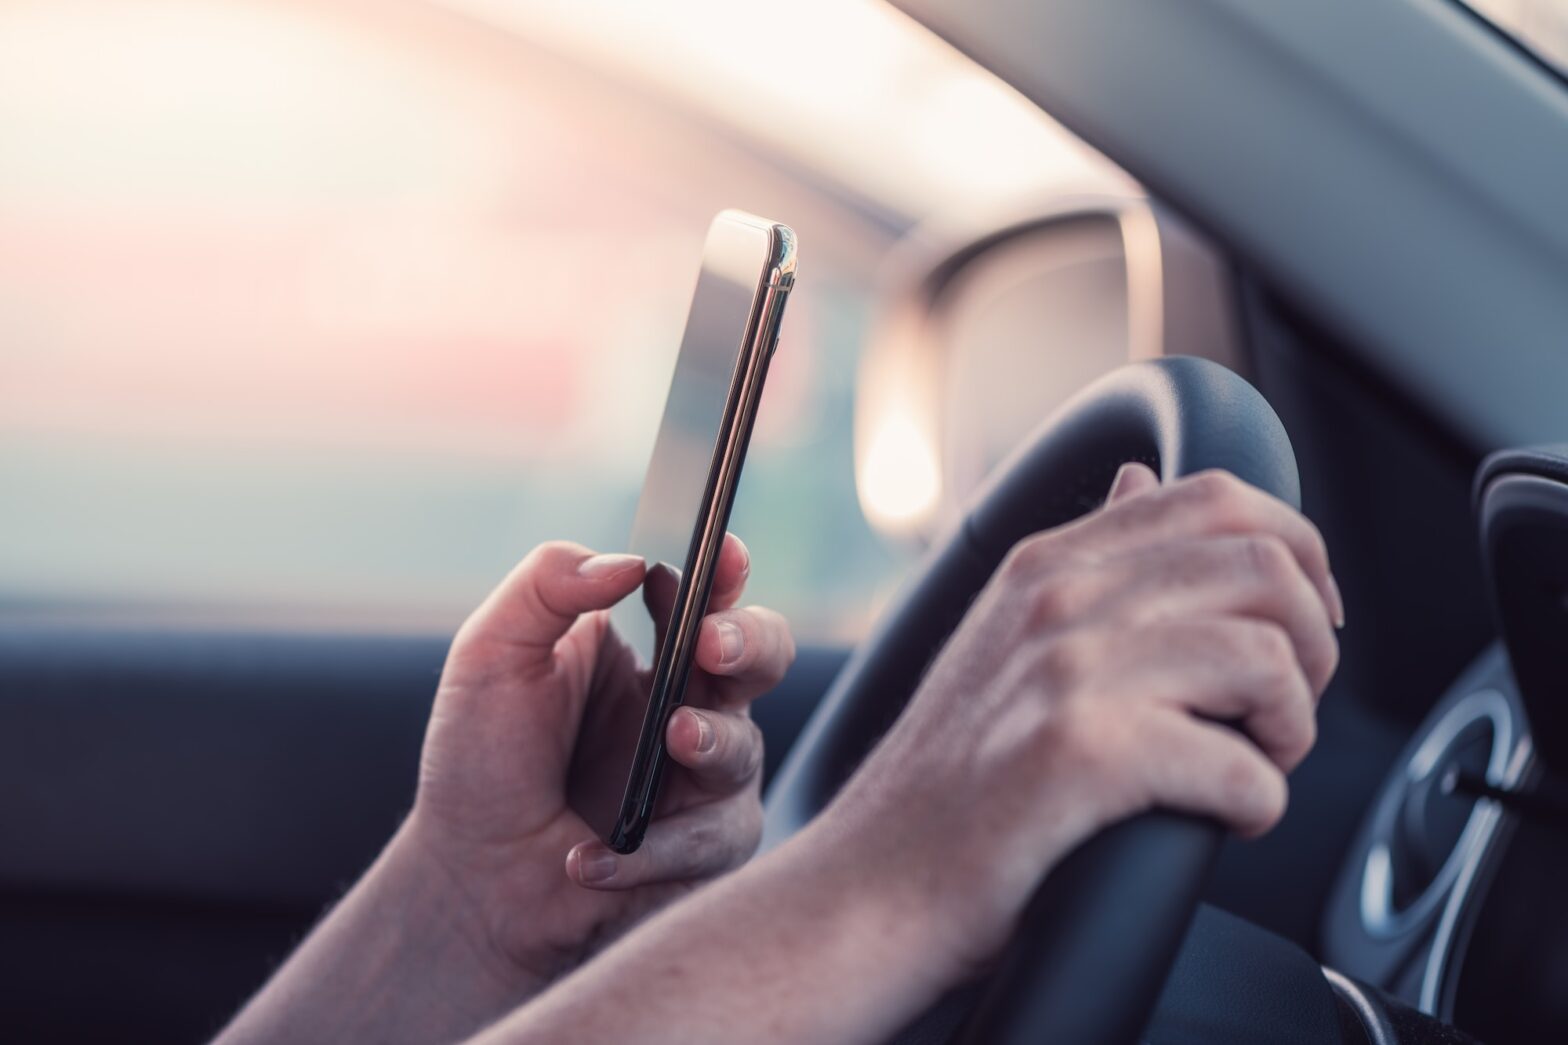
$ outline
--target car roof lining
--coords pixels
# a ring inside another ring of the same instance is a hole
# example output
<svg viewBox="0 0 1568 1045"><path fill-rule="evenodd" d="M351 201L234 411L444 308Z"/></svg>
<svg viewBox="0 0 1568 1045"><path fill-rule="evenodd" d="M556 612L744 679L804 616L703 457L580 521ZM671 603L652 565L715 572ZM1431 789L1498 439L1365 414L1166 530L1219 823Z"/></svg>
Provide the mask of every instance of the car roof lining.
<svg viewBox="0 0 1568 1045"><path fill-rule="evenodd" d="M897 0L898 5L992 69L1169 201L1320 323L1340 333L1365 362L1477 449L1565 437L1560 389L1568 385L1568 213L1559 196L1568 179L1568 95L1562 84L1447 0L1319 0L1309 5L1260 5L1247 0L1198 0L1180 5L1111 0Z"/></svg>

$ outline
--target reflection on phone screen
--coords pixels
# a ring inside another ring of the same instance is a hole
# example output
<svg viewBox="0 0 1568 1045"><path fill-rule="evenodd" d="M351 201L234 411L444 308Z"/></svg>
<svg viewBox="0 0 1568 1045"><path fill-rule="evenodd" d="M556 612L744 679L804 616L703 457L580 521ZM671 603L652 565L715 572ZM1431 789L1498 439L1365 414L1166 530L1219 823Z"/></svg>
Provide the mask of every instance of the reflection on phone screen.
<svg viewBox="0 0 1568 1045"><path fill-rule="evenodd" d="M757 229L719 221L712 228L660 425L637 509L628 550L644 556L650 566L650 584L659 566L674 578L668 597L672 601L693 547L695 527L703 513L710 471L723 423L727 396L741 353L765 252L766 236ZM646 590L644 600L626 599L612 611L613 624L647 666L655 662L656 644L668 625L669 603L657 625ZM750 259L750 265L736 263L736 258Z"/></svg>

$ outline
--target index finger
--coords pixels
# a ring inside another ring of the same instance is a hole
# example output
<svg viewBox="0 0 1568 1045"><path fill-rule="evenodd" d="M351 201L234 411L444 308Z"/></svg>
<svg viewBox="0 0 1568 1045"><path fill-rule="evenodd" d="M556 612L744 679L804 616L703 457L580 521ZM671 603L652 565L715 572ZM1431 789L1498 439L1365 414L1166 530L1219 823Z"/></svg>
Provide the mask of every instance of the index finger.
<svg viewBox="0 0 1568 1045"><path fill-rule="evenodd" d="M744 591L750 570L750 554L744 543L732 533L726 533L714 572L714 579L707 609L709 614L729 609L738 603Z"/></svg>

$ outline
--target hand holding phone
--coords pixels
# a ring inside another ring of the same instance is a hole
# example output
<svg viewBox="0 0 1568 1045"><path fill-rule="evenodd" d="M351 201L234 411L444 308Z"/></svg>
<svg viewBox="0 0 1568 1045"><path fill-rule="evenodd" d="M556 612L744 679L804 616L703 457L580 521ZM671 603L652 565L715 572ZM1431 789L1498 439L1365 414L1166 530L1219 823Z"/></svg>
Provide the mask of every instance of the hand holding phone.
<svg viewBox="0 0 1568 1045"><path fill-rule="evenodd" d="M633 757L623 803L607 843L618 852L629 853L638 849L653 813L666 760L664 737L670 714L683 701L700 624L712 589L713 577L785 303L794 281L797 240L786 226L737 211L723 211L710 226L701 268L666 405L634 520L630 550L643 556L649 567L640 598L625 599L612 613L618 630L652 666L646 714Z"/></svg>

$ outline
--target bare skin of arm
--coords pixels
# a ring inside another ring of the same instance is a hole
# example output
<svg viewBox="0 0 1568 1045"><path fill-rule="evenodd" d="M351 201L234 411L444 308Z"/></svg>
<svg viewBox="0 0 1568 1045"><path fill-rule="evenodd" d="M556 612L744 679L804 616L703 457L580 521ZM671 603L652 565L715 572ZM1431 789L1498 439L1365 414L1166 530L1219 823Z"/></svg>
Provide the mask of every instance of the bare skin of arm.
<svg viewBox="0 0 1568 1045"><path fill-rule="evenodd" d="M748 713L749 702L779 682L795 653L783 618L763 608L737 608L750 566L745 546L731 536L723 546L685 707L672 716L666 737L672 761L657 816L637 854L620 857L600 842L615 814L646 701L646 679L634 656L609 627L604 610L636 589L645 574L643 560L558 542L537 547L467 621L454 641L442 674L426 736L414 808L378 860L218 1039L225 1043L316 1041L430 1042L462 1039L527 1001L658 909L744 863L760 839L762 740Z"/></svg>
<svg viewBox="0 0 1568 1045"><path fill-rule="evenodd" d="M1141 465L1121 473L1105 510L1019 544L973 607L900 718L822 817L779 849L646 922L608 951L479 1036L483 1043L638 1041L856 1042L885 1040L944 991L983 969L1004 944L1023 905L1047 870L1095 830L1155 805L1219 817L1246 836L1264 832L1284 814L1287 776L1315 742L1315 704L1336 667L1343 609L1320 536L1299 513L1226 475L1207 474L1163 486ZM1214 723L1237 721L1244 734Z"/></svg>

